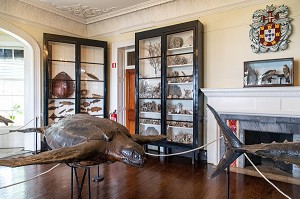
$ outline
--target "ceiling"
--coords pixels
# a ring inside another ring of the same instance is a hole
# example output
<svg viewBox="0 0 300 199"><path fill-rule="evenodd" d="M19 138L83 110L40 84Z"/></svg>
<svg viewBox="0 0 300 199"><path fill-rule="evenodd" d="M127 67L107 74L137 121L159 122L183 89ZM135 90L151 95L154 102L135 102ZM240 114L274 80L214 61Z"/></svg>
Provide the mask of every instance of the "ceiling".
<svg viewBox="0 0 300 199"><path fill-rule="evenodd" d="M174 0L19 0L23 2L40 8L63 16L76 21L86 24L92 23L109 18L119 16L125 14L143 9L157 5L169 2Z"/></svg>

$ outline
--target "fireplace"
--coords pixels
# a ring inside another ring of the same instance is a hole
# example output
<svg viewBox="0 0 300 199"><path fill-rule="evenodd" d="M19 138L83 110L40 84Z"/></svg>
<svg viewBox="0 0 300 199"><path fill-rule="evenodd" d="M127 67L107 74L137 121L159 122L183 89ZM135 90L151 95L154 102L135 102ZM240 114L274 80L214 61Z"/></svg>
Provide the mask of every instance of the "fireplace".
<svg viewBox="0 0 300 199"><path fill-rule="evenodd" d="M242 129L239 127L239 138L243 142L245 142L245 132L249 131L266 132L272 132L289 134L293 134L293 141L300 141L300 130L299 126L300 120L300 108L299 104L300 98L300 86L292 86L290 87L266 87L244 88L220 88L201 88L205 96L205 101L215 109L219 114L223 115L223 119L235 119L240 120L238 125L245 125ZM213 142L221 136L219 127L212 113L207 108L206 111L204 125L204 138L207 143L214 142L207 146L207 162L212 164L217 165L224 152L224 146L221 141ZM269 125L273 129L265 130L264 125L269 124L271 121L275 125ZM293 165L293 174L294 176L299 169ZM238 165L244 164L244 159L239 158ZM246 118L251 118L253 123L246 122ZM288 176L288 181L294 181L294 178ZM260 124L256 129L252 129L251 125L254 126ZM230 117L225 118L225 114Z"/></svg>
<svg viewBox="0 0 300 199"><path fill-rule="evenodd" d="M236 127L235 126L236 131L235 133L242 142L247 145L265 143L279 142L281 143L285 141L299 141L300 135L300 118L294 117L265 116L250 115L242 114L221 114L220 116L224 122L231 121L235 121ZM275 161L271 159L266 158L262 158L259 156L248 154L249 157L255 165L259 165L276 168L298 177L300 177L299 175L300 169L295 165L291 164L287 164L281 161ZM241 155L234 166L241 168L245 168L248 166L252 166L248 160ZM225 150L224 142L221 142L220 155L224 154Z"/></svg>

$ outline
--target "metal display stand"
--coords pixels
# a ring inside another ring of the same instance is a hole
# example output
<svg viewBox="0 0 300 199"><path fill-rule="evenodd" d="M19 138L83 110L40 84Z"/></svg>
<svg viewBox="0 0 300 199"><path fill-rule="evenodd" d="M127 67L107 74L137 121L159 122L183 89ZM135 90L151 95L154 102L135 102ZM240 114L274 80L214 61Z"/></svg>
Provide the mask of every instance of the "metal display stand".
<svg viewBox="0 0 300 199"><path fill-rule="evenodd" d="M100 182L104 180L104 178L101 174L100 176L99 167L98 165L97 172L97 176L92 178L93 181L96 182Z"/></svg>
<svg viewBox="0 0 300 199"><path fill-rule="evenodd" d="M80 199L82 199L82 194L83 186L85 181L86 175L87 173L88 183L88 199L91 199L91 195L90 178L90 167L84 167L84 172L80 183L79 185L79 180L77 172L77 167L72 166L68 164L67 164L71 169L71 187L71 197L69 198L73 199L74 192L73 190L74 182L73 184L74 174L75 176L76 184L78 196L77 198Z"/></svg>
<svg viewBox="0 0 300 199"><path fill-rule="evenodd" d="M226 198L229 199L230 197L230 166L228 166L226 170Z"/></svg>
<svg viewBox="0 0 300 199"><path fill-rule="evenodd" d="M35 151L31 153L34 154L38 154L39 153L37 147L38 149L38 143L37 139L38 137L38 133L36 129L35 132ZM37 130L38 127L37 126L39 117L36 117L35 120L35 127Z"/></svg>

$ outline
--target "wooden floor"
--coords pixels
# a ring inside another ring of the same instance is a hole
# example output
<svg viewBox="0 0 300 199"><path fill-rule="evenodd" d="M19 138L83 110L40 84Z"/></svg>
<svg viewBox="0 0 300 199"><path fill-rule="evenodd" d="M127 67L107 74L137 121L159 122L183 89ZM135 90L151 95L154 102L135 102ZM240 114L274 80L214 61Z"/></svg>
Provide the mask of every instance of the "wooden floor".
<svg viewBox="0 0 300 199"><path fill-rule="evenodd" d="M226 178L225 173L213 179L208 179L213 170L210 166L202 164L193 167L189 159L176 157L168 160L149 157L145 168L136 168L128 166L122 163L116 163L108 165L101 165L100 172L105 177L104 181L91 183L91 190L92 198L111 199L213 199L226 199ZM70 198L70 168L64 164L61 165L45 175L24 183L0 190L0 198L9 199L63 199ZM235 173L231 173L230 186L231 199L274 199L285 198L281 194L262 179ZM55 165L35 165L18 168L12 168L0 167L0 187L24 180L43 172ZM300 198L300 186L296 185L273 181L276 185L292 198ZM95 176L97 172L97 166L91 169L91 176ZM84 185L83 198L87 198L87 189ZM74 196L77 198L77 192Z"/></svg>

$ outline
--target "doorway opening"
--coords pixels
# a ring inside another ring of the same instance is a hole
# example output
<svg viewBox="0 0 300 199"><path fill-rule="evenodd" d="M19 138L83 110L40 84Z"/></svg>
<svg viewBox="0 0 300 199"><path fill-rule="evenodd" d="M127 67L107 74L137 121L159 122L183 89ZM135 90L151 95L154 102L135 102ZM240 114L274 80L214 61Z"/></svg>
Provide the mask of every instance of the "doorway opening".
<svg viewBox="0 0 300 199"><path fill-rule="evenodd" d="M4 102L0 108L0 115L2 114L16 122L9 126L1 125L0 130L1 133L6 133L11 129L35 127L40 126L41 122L40 114L41 110L41 99L40 90L41 86L40 77L40 48L36 41L27 33L1 20L0 35L1 63L1 75L0 80L2 83L0 89L0 101ZM24 135L14 133L8 134L7 137L1 137L1 147L9 147L11 148L20 147L24 149L24 151L34 151L40 149L40 136L36 137L34 132ZM10 64L7 65L8 61Z"/></svg>

